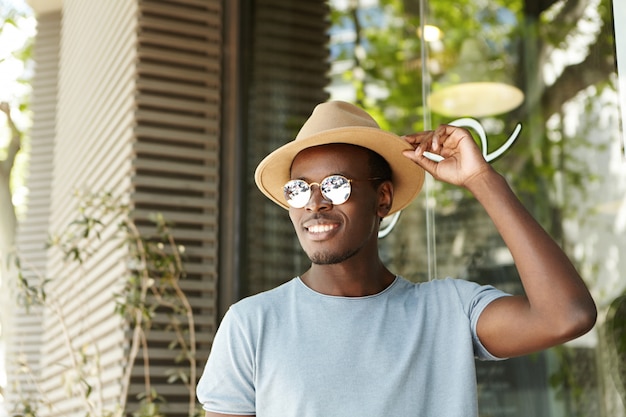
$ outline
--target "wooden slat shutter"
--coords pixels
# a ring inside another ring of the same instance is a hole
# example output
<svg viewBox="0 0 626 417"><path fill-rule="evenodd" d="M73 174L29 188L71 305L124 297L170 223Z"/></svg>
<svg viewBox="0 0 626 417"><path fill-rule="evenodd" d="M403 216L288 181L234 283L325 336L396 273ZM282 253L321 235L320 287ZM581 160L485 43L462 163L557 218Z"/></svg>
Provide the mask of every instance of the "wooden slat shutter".
<svg viewBox="0 0 626 417"><path fill-rule="evenodd" d="M139 5L138 24L136 105L131 184L131 197L136 221L145 233L151 233L150 214L162 213L166 220L173 222L173 232L177 243L184 246L186 277L180 282L194 309L198 342L198 376L206 359L216 326L219 180L219 148L221 93L221 2L217 0L140 0ZM175 363L176 352L168 348L174 333L166 329L167 315L158 315L149 336L152 384L156 391L168 400L162 409L170 416L187 416L188 392L182 383L171 384L167 382L167 370L184 365ZM136 402L136 394L143 392L143 364L138 360L128 401Z"/></svg>
<svg viewBox="0 0 626 417"><path fill-rule="evenodd" d="M257 0L251 13L250 53L247 74L249 82L248 153L248 206L246 210L248 267L244 277L244 292L251 294L273 287L301 272L308 262L301 250L286 211L267 200L255 187L252 174L259 161L277 147L292 140L317 103L327 100L328 94L323 90L328 84L328 6L325 1Z"/></svg>

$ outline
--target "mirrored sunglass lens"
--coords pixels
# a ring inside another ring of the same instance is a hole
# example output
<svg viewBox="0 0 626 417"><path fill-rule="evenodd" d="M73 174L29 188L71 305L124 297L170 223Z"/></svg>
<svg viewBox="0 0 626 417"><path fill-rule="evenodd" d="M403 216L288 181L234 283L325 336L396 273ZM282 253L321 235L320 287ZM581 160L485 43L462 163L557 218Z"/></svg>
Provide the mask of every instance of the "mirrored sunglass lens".
<svg viewBox="0 0 626 417"><path fill-rule="evenodd" d="M288 204L295 208L301 208L305 206L309 200L310 196L310 187L305 181L301 180L291 180L285 185L283 189L285 198Z"/></svg>
<svg viewBox="0 0 626 417"><path fill-rule="evenodd" d="M321 184L320 187L324 196L330 200L333 204L337 205L345 203L349 197L351 192L351 186L350 181L346 178L342 176L331 176L324 179Z"/></svg>

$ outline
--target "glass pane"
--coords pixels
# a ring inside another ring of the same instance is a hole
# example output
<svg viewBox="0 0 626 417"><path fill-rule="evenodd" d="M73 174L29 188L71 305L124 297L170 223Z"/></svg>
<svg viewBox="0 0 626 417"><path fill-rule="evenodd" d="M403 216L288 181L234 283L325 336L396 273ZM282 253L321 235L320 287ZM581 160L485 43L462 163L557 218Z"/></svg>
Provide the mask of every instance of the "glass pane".
<svg viewBox="0 0 626 417"><path fill-rule="evenodd" d="M328 7L324 0L311 0L299 3L288 0L257 0L253 2L242 2L243 12L241 57L243 65L242 99L246 110L241 119L243 134L248 145L240 151L246 152L246 168L234 167L243 171L242 178L246 179L241 191L247 202L245 207L236 207L245 225L245 235L240 238L241 260L240 297L272 288L301 273L309 263L300 248L287 212L261 194L254 183L254 171L258 163L273 150L293 139L315 105L326 100L329 95L323 90L327 83Z"/></svg>
<svg viewBox="0 0 626 417"><path fill-rule="evenodd" d="M501 171L531 212L572 257L588 283L600 309L599 323L589 335L563 346L531 356L501 362L477 364L481 415L499 417L536 416L625 416L626 389L626 265L621 253L626 253L626 156L621 129L625 109L620 110L616 61L624 72L626 57L616 55L616 46L624 55L626 41L623 27L613 25L626 19L624 2L605 0L568 0L537 2L529 0L462 0L454 2L419 0L343 0L295 2L288 0L256 0L245 4L242 55L245 65L247 167L245 191L248 204L242 215L247 235L242 238L242 295L269 289L302 271L308 263L301 252L286 213L259 194L252 182L253 167L271 150L293 138L315 104L330 97L354 102L367 109L383 128L400 134L430 129L441 123L462 123L470 129L497 170ZM420 197L397 218L384 221L389 233L381 239L382 258L392 270L416 282L450 276L490 284L515 294L522 291L510 254L480 206L467 192L429 179Z"/></svg>
<svg viewBox="0 0 626 417"><path fill-rule="evenodd" d="M506 178L531 212L572 257L591 289L601 311L595 331L571 343L539 354L497 363L477 363L482 416L624 416L626 323L624 264L619 255L626 252L626 158L621 134L613 7L609 0L551 1L494 0L445 2L409 0L331 1L331 97L355 102L368 109L383 127L401 134L453 122L467 125L483 148L483 153ZM515 294L523 291L510 255L492 224L472 196L462 190L430 180L419 199L402 212L393 231L381 240L384 259L392 269L417 282L447 276L491 284Z"/></svg>

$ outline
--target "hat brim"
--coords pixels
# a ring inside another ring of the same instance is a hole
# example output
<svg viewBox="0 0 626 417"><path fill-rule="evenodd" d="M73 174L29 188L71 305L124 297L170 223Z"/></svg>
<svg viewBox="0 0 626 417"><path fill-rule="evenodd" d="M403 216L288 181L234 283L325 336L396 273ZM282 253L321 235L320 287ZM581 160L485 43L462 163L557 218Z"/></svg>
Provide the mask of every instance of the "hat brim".
<svg viewBox="0 0 626 417"><path fill-rule="evenodd" d="M381 155L390 165L392 172L392 182L394 186L394 193L392 205L388 216L408 206L421 190L424 180L424 170L401 153L406 150L413 150L412 146L395 134L374 127L365 127L351 126L327 130L308 137L290 142L275 150L261 161L257 167L255 174L255 181L260 190L270 199L285 209L289 208L283 194L283 186L289 181L292 162L298 153L307 148L326 144L339 143L351 144L367 148Z"/></svg>

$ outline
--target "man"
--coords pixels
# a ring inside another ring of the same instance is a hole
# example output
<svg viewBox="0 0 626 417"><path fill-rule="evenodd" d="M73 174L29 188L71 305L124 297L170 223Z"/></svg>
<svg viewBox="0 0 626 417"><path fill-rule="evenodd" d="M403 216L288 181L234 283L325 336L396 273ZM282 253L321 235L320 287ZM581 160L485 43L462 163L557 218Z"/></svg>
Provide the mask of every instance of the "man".
<svg viewBox="0 0 626 417"><path fill-rule="evenodd" d="M445 125L433 131L401 137L381 130L369 114L346 102L329 102L318 105L295 139L272 153L259 164L255 176L258 187L271 199L287 209L302 247L312 262L308 271L279 287L233 304L221 324L197 392L207 416L236 415L319 417L342 416L358 417L429 416L478 416L474 358L493 360L528 354L578 337L593 327L597 311L587 288L566 255L526 211L503 179L484 159L467 130ZM425 170L439 180L467 188L485 208L514 257L526 296L509 296L492 287L453 278L418 284L411 283L388 270L379 258L377 234L381 219L405 207L420 192ZM423 155L425 151L441 156L439 163Z"/></svg>

